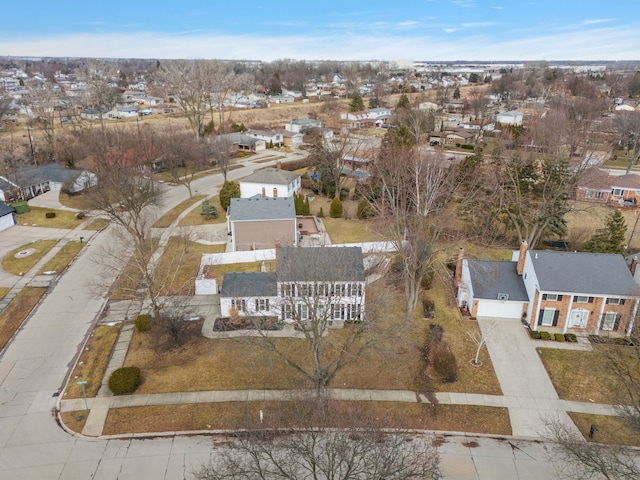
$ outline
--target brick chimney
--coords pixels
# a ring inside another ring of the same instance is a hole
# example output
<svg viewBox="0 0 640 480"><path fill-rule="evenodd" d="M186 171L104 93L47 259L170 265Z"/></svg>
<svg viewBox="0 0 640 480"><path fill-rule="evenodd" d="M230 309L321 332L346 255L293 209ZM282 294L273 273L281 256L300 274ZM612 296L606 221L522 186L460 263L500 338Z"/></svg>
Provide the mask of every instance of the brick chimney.
<svg viewBox="0 0 640 480"><path fill-rule="evenodd" d="M266 190L264 186L262 189L262 190L261 194L262 198L266 198Z"/></svg>
<svg viewBox="0 0 640 480"><path fill-rule="evenodd" d="M461 246L458 251L457 261L456 265L455 274L455 282L458 287L461 284L462 270L463 261L464 257L464 250Z"/></svg>
<svg viewBox="0 0 640 480"><path fill-rule="evenodd" d="M526 240L523 240L520 246L519 255L517 265L517 273L518 275L522 275L524 271L524 269L526 254L528 247Z"/></svg>
<svg viewBox="0 0 640 480"><path fill-rule="evenodd" d="M637 268L638 260L637 256L634 256L632 259L630 266L630 271L632 276L635 276L636 268Z"/></svg>

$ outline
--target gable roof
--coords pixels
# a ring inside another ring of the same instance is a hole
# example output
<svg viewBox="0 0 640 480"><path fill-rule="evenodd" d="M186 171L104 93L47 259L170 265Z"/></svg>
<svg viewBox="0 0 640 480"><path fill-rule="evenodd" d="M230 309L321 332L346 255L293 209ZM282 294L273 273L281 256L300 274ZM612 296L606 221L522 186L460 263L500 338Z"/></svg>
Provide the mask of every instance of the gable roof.
<svg viewBox="0 0 640 480"><path fill-rule="evenodd" d="M507 261L468 260L469 271L473 288L473 294L474 298L496 300L499 293L509 294L509 301L529 301L522 277L517 274L515 262Z"/></svg>
<svg viewBox="0 0 640 480"><path fill-rule="evenodd" d="M527 252L535 271L541 291L558 292L565 292L581 294L631 296L640 295L640 291L630 272L622 255L574 252L539 251L535 250Z"/></svg>
<svg viewBox="0 0 640 480"><path fill-rule="evenodd" d="M32 168L22 169L13 174L7 176L7 180L16 184L21 187L25 187L44 182L51 181L61 183L65 183L74 180L84 172L78 169L68 169L56 163L52 163L45 165Z"/></svg>
<svg viewBox="0 0 640 480"><path fill-rule="evenodd" d="M277 294L276 273L272 272L229 272L224 275L224 278L220 292L220 297L275 297Z"/></svg>
<svg viewBox="0 0 640 480"><path fill-rule="evenodd" d="M350 281L360 282L365 280L362 252L361 247L281 247L278 254L277 267L277 278L278 282L287 281L311 281L315 282Z"/></svg>
<svg viewBox="0 0 640 480"><path fill-rule="evenodd" d="M268 220L296 219L296 215L294 203L292 197L280 197L276 198L262 197L258 195L249 198L232 198L228 212L229 219L233 222L237 221Z"/></svg>
<svg viewBox="0 0 640 480"><path fill-rule="evenodd" d="M11 214L15 212L14 208L9 206L2 202L0 202L0 217Z"/></svg>
<svg viewBox="0 0 640 480"><path fill-rule="evenodd" d="M618 176L609 174L608 172L597 169L593 169L585 172L582 176L578 188L587 188L595 190L601 190L605 191L614 188L618 188L640 190L640 175L633 173Z"/></svg>
<svg viewBox="0 0 640 480"><path fill-rule="evenodd" d="M261 170L259 170L239 181L239 183L256 183L278 185L288 185L301 175L299 174L276 168L268 168Z"/></svg>

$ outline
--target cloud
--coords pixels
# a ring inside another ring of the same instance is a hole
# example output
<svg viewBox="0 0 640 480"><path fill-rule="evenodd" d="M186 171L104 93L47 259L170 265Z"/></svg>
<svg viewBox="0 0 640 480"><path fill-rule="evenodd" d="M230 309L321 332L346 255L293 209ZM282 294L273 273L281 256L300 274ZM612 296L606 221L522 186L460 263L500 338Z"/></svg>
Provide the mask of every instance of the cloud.
<svg viewBox="0 0 640 480"><path fill-rule="evenodd" d="M462 23L461 26L467 28L471 28L488 27L497 25L497 22L494 22L487 21L483 22L474 22Z"/></svg>
<svg viewBox="0 0 640 480"><path fill-rule="evenodd" d="M451 3L454 5L465 8L471 8L475 7L475 0L451 0Z"/></svg>
<svg viewBox="0 0 640 480"><path fill-rule="evenodd" d="M615 19L609 18L605 18L603 19L588 19L583 21L582 25L592 25L611 22L616 20Z"/></svg>
<svg viewBox="0 0 640 480"><path fill-rule="evenodd" d="M396 25L401 28L412 28L416 27L420 25L419 22L410 20L408 21L398 22Z"/></svg>
<svg viewBox="0 0 640 480"><path fill-rule="evenodd" d="M366 30L309 32L293 35L277 34L267 35L249 34L227 35L210 32L194 32L181 35L171 35L154 32L128 33L79 34L0 38L0 54L19 56L45 56L149 58L211 58L259 60L267 61L282 58L317 60L325 59L344 60L390 60L398 58L439 61L457 59L480 60L632 60L640 58L640 46L637 40L637 27L593 27L587 31L566 31L543 35L502 35L493 37L493 31L483 34L433 35L416 30L420 35L407 35L408 30L391 30L372 32ZM456 32L457 28L444 28L447 33Z"/></svg>

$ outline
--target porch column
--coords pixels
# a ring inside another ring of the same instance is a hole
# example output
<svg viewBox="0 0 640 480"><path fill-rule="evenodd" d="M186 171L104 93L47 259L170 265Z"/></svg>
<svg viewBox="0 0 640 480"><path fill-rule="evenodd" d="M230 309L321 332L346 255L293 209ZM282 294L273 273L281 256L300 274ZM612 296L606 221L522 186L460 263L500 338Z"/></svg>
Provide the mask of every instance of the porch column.
<svg viewBox="0 0 640 480"><path fill-rule="evenodd" d="M565 322L562 333L566 335L568 327L569 322L571 319L571 314L574 296L572 295L571 294L569 303Z"/></svg>
<svg viewBox="0 0 640 480"><path fill-rule="evenodd" d="M538 329L538 318L540 310L542 297L543 296L542 292L538 289L538 297L537 304L533 312L532 317L529 321L533 321L534 329L532 330L537 331Z"/></svg>
<svg viewBox="0 0 640 480"><path fill-rule="evenodd" d="M595 334L598 335L601 327L601 324L603 320L604 309L606 304L607 298L608 297L603 297L602 303L598 317Z"/></svg>
<svg viewBox="0 0 640 480"><path fill-rule="evenodd" d="M634 305L632 309L631 317L627 327L626 335L628 336L631 334L634 324L635 319L638 309L640 303L640 299L637 299L634 303Z"/></svg>

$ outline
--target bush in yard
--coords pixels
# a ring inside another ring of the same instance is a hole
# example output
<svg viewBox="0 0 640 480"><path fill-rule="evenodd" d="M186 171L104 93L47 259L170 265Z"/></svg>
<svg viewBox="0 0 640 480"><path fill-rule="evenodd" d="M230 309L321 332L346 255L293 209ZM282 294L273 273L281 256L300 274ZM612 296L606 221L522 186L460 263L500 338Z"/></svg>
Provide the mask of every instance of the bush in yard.
<svg viewBox="0 0 640 480"><path fill-rule="evenodd" d="M324 218L325 214L324 216L323 208L321 207L317 215L318 218Z"/></svg>
<svg viewBox="0 0 640 480"><path fill-rule="evenodd" d="M529 333L531 338L534 339L541 339L541 332L537 331L530 330Z"/></svg>
<svg viewBox="0 0 640 480"><path fill-rule="evenodd" d="M333 218L341 218L343 215L343 206L342 201L338 198L334 198L331 203L330 206L330 217Z"/></svg>
<svg viewBox="0 0 640 480"><path fill-rule="evenodd" d="M77 219L84 219L86 217L86 213L82 211L78 212L75 215Z"/></svg>
<svg viewBox="0 0 640 480"><path fill-rule="evenodd" d="M577 338L575 334L570 333L568 333L564 335L566 340L568 342L576 343L577 342Z"/></svg>
<svg viewBox="0 0 640 480"><path fill-rule="evenodd" d="M109 388L114 395L120 395L133 393L136 389L140 380L140 369L137 367L124 367L116 370L110 376L108 384Z"/></svg>
<svg viewBox="0 0 640 480"><path fill-rule="evenodd" d="M550 340L551 338L551 334L548 332L542 331L544 332L540 332L540 339L545 340Z"/></svg>
<svg viewBox="0 0 640 480"><path fill-rule="evenodd" d="M220 204L226 211L230 204L232 198L240 198L240 189L239 185L235 182L229 181L225 181L220 191L219 196Z"/></svg>
<svg viewBox="0 0 640 480"><path fill-rule="evenodd" d="M444 382L452 383L457 381L457 365L455 357L449 346L446 342L440 342L432 347L432 354L433 368L437 375L441 377Z"/></svg>
<svg viewBox="0 0 640 480"><path fill-rule="evenodd" d="M142 332L147 331L151 329L151 323L152 317L148 314L141 314L136 317L134 324L137 331Z"/></svg>
<svg viewBox="0 0 640 480"><path fill-rule="evenodd" d="M565 338L564 334L555 334L555 341L558 342L565 342Z"/></svg>
<svg viewBox="0 0 640 480"><path fill-rule="evenodd" d="M357 208L356 215L359 219L366 219L372 217L374 213L373 209L367 199L362 198L358 204Z"/></svg>
<svg viewBox="0 0 640 480"><path fill-rule="evenodd" d="M54 218L56 217L56 213L54 212L46 212L45 215L46 218L51 219L49 218Z"/></svg>

